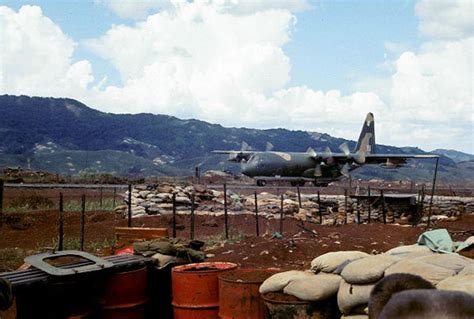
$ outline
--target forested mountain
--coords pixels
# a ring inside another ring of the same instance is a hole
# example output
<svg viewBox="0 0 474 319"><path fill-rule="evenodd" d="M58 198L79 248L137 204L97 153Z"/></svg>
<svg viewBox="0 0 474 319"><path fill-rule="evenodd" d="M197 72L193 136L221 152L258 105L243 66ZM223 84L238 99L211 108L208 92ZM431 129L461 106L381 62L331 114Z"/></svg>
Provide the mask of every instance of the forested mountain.
<svg viewBox="0 0 474 319"><path fill-rule="evenodd" d="M0 167L9 166L19 166L71 175L89 172L105 172L121 175L189 175L196 165L200 165L203 171L210 169L228 169L238 172L239 166L226 161L226 156L211 155L212 150L240 149L242 142L247 143L251 149L264 150L267 142L273 144L275 150L288 151L304 151L309 147L321 152L327 147L338 152L338 146L347 140L322 133L276 129L261 130L242 128L227 128L220 125L197 120L182 120L171 116L147 114L114 114L97 111L73 99L51 98L2 95L0 99ZM364 167L354 175L358 177L381 177L393 179L405 179L410 178L431 179L433 164L424 162L414 164L400 170L384 170L380 168ZM457 171L456 163L448 157L443 156L441 160L441 173L444 178L455 179L472 178L474 172ZM377 145L377 151L381 153L425 153L417 148L400 148L389 146ZM351 148L355 146L355 141L347 141ZM353 132L356 137L359 132Z"/></svg>

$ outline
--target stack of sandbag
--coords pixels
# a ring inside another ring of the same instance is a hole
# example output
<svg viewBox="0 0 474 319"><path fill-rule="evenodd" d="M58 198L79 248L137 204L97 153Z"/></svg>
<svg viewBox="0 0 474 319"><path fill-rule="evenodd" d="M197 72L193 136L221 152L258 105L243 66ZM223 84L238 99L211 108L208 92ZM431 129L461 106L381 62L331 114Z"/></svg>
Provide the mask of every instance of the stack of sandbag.
<svg viewBox="0 0 474 319"><path fill-rule="evenodd" d="M362 315L366 314L366 309L369 299L370 293L373 287L384 275L385 270L393 264L401 260L399 257L393 256L387 254L373 255L364 254L367 256L347 262L341 270L341 274L342 280L338 291L337 298L339 309L345 316L354 315Z"/></svg>
<svg viewBox="0 0 474 319"><path fill-rule="evenodd" d="M316 275L312 272L291 270L273 275L263 282L259 289L260 294L264 294L270 292L282 292L286 294L295 296L301 300L308 301L322 301L336 295L341 280L340 276L332 274L320 274Z"/></svg>

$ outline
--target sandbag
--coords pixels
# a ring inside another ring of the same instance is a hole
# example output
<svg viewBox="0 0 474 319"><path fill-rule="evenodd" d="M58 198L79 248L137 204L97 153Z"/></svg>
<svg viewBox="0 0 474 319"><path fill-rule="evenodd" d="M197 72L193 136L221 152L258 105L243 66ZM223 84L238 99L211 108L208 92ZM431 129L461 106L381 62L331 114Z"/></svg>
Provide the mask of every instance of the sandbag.
<svg viewBox="0 0 474 319"><path fill-rule="evenodd" d="M430 255L421 257L419 257L412 260L418 262L423 262L431 264L440 267L446 268L454 271L457 273L459 272L467 266L473 264L473 261L465 257L455 254L434 254Z"/></svg>
<svg viewBox="0 0 474 319"><path fill-rule="evenodd" d="M474 264L469 264L471 265L468 265L461 270L458 274L459 275L474 275Z"/></svg>
<svg viewBox="0 0 474 319"><path fill-rule="evenodd" d="M431 254L432 252L427 246L414 244L415 245L409 245L399 246L386 251L386 253L392 255L396 255L414 253L429 253Z"/></svg>
<svg viewBox="0 0 474 319"><path fill-rule="evenodd" d="M288 285L284 288L283 292L287 294L292 295L302 300L309 301L319 301L324 300L332 296L335 296L338 291L341 279L339 275L321 273L316 275L312 274L311 276L301 276L290 281Z"/></svg>
<svg viewBox="0 0 474 319"><path fill-rule="evenodd" d="M395 273L405 273L412 274L420 276L434 285L438 283L442 280L455 275L456 273L455 271L450 269L441 267L431 264L423 262L412 260L407 259L403 259L403 260L392 265L385 270L385 276Z"/></svg>
<svg viewBox="0 0 474 319"><path fill-rule="evenodd" d="M350 262L342 271L341 275L346 282L352 284L364 284L373 283L377 281L382 278L386 269L394 263L402 260L398 257L387 254L380 254L363 258Z"/></svg>
<svg viewBox="0 0 474 319"><path fill-rule="evenodd" d="M470 294L474 296L474 275L458 275L451 277L447 278L438 283L437 289L446 290L452 290L465 292Z"/></svg>
<svg viewBox="0 0 474 319"><path fill-rule="evenodd" d="M301 271L294 270L278 273L271 276L264 281L259 288L259 292L262 294L269 292L274 292L281 291L289 284L291 280L294 280L300 277L307 278L314 277L314 273Z"/></svg>
<svg viewBox="0 0 474 319"><path fill-rule="evenodd" d="M349 260L355 260L361 258L371 256L365 252L355 251L338 251L336 252L330 252L317 257L311 263L311 270L316 273L321 272L331 273L335 271L338 266L345 262Z"/></svg>
<svg viewBox="0 0 474 319"><path fill-rule="evenodd" d="M359 306L368 304L369 299L371 291L375 284L361 285L356 285L350 284L342 280L340 284L338 292L337 297L338 306L341 312L346 315L351 313L353 309Z"/></svg>

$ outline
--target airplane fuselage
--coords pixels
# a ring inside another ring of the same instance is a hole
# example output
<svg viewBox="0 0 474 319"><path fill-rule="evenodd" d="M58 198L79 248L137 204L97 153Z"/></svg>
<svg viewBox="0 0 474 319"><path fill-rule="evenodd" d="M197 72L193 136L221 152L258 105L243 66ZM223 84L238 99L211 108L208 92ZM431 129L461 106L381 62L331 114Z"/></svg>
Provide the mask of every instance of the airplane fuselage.
<svg viewBox="0 0 474 319"><path fill-rule="evenodd" d="M246 163L242 163L242 173L247 176L252 177L260 176L275 177L302 177L316 179L315 174L315 168L318 163L307 153L295 152L266 152L264 153L257 153L250 157ZM341 176L337 165L333 166L321 166L321 178L336 178Z"/></svg>

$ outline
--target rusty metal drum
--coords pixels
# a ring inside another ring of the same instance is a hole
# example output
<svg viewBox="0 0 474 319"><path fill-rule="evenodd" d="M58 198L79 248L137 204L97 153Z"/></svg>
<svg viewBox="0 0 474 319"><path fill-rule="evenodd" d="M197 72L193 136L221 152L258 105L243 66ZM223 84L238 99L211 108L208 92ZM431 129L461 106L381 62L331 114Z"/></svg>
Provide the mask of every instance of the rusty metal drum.
<svg viewBox="0 0 474 319"><path fill-rule="evenodd" d="M148 300L147 284L148 270L146 266L137 269L119 272L110 274L106 280L103 299L104 301L102 309L102 318L107 319L120 319L124 318L131 319L144 319L146 315L146 304Z"/></svg>
<svg viewBox="0 0 474 319"><path fill-rule="evenodd" d="M219 306L218 279L218 275L237 268L237 264L225 262L204 262L174 267L172 270L172 300L174 319L218 319Z"/></svg>
<svg viewBox="0 0 474 319"><path fill-rule="evenodd" d="M265 319L265 306L262 298L259 292L259 288L263 281L278 271L278 270L264 269L236 269L229 272L219 275L219 319Z"/></svg>

